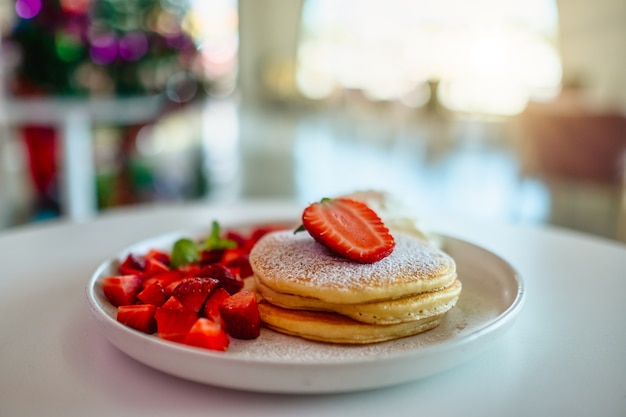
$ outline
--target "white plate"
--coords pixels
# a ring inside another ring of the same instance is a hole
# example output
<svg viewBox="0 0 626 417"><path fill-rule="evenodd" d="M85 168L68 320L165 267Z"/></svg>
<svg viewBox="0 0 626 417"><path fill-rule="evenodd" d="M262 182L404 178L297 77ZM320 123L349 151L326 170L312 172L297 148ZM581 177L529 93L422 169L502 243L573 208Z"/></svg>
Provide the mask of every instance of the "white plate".
<svg viewBox="0 0 626 417"><path fill-rule="evenodd" d="M491 252L470 243L450 237L443 237L444 249L454 257L463 289L456 307L450 311L438 327L422 334L393 341L363 346L332 345L312 342L263 329L260 337L252 341L233 340L227 352L214 352L167 341L136 331L116 322L116 310L103 295L100 281L103 277L114 274L119 261L129 253L144 253L151 248L169 249L177 238L201 235L198 231L194 233L175 233L146 240L133 245L99 266L91 278L86 291L87 303L103 334L112 344L136 360L161 371L187 379L217 386L251 391L281 393L332 393L362 390L389 386L423 378L448 369L469 359L487 347L510 328L521 309L525 298L523 282L508 263Z"/></svg>

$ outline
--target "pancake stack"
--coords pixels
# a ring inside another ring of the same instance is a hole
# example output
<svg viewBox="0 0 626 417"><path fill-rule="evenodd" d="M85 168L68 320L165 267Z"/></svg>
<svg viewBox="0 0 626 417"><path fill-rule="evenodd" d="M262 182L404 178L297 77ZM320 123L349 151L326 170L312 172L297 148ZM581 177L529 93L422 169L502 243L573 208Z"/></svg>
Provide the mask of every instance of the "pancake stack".
<svg viewBox="0 0 626 417"><path fill-rule="evenodd" d="M443 317L457 302L462 286L457 277L455 262L449 255L423 240L407 234L395 233L396 246L390 255L375 263L363 264L336 256L306 233L293 234L292 230L268 233L255 245L250 254L250 261L254 274L255 289L260 296L259 308L261 319L267 327L280 332L312 340L331 343L360 344L380 342L417 334L433 328L440 324Z"/></svg>

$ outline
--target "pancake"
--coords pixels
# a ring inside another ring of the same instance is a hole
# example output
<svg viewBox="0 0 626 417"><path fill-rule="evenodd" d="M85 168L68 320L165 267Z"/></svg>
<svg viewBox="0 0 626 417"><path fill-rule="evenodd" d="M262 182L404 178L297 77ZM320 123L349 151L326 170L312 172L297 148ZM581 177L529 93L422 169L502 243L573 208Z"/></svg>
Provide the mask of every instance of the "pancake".
<svg viewBox="0 0 626 417"><path fill-rule="evenodd" d="M462 286L460 280L455 280L450 286L433 291L408 296L397 299L355 304L345 304L327 303L315 298L279 293L260 283L256 283L256 290L268 302L278 307L289 309L334 312L351 318L360 322L374 324L392 324L418 320L442 314L454 307L461 292Z"/></svg>
<svg viewBox="0 0 626 417"><path fill-rule="evenodd" d="M336 256L306 233L295 234L291 231L270 232L259 240L250 252L249 259L257 282L278 293L314 298L326 303L337 304L359 304L403 298L409 295L429 292L448 287L456 280L456 269L454 260L442 251L422 240L400 233L394 235L396 244L392 253L380 261L369 264L358 263Z"/></svg>
<svg viewBox="0 0 626 417"><path fill-rule="evenodd" d="M440 324L443 314L412 321L394 324L384 325L365 324L335 313L286 309L272 305L263 299L259 304L259 310L261 319L267 327L279 332L311 340L329 343L354 344L366 344L386 341L414 335L432 329Z"/></svg>

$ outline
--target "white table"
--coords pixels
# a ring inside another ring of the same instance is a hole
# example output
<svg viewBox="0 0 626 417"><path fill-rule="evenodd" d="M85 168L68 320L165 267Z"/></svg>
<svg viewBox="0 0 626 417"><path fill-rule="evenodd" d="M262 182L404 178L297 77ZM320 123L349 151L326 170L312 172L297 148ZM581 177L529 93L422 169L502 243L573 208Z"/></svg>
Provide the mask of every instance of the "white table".
<svg viewBox="0 0 626 417"><path fill-rule="evenodd" d="M10 126L19 126L27 124L46 124L57 128L59 133L59 160L61 203L62 214L74 220L83 220L95 215L97 211L93 146L93 126L99 123L113 123L117 125L140 123L152 120L156 117L163 103L163 97L159 95L154 96L118 98L91 98L87 99L46 97L22 99L7 98L4 106L6 110L3 120Z"/></svg>
<svg viewBox="0 0 626 417"><path fill-rule="evenodd" d="M436 230L479 244L509 261L526 281L527 303L512 329L486 352L453 369L419 381L380 390L333 395L273 395L227 390L181 380L140 364L114 348L97 330L85 304L85 286L96 265L135 241L177 229L206 228L212 219L231 218L251 212L277 218L298 214L299 206L260 201L230 206L186 205L142 207L110 212L87 223L55 222L10 230L0 234L0 251L4 271L0 279L0 415L5 416L105 416L168 415L203 416L416 416L626 416L626 245L562 230L495 224L485 224L459 219L426 219Z"/></svg>

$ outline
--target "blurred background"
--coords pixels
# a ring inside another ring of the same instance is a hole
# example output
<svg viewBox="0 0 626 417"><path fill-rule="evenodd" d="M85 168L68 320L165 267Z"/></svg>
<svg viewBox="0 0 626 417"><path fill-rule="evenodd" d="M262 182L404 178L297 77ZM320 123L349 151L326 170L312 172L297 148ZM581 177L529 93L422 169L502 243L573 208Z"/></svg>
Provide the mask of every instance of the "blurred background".
<svg viewBox="0 0 626 417"><path fill-rule="evenodd" d="M138 204L196 201L233 202L248 198L282 198L307 203L324 197L368 189L384 190L402 197L422 217L430 213L516 223L552 224L626 242L625 160L626 143L626 0L441 0L35 0L0 0L0 229L57 218L84 219L112 209Z"/></svg>

